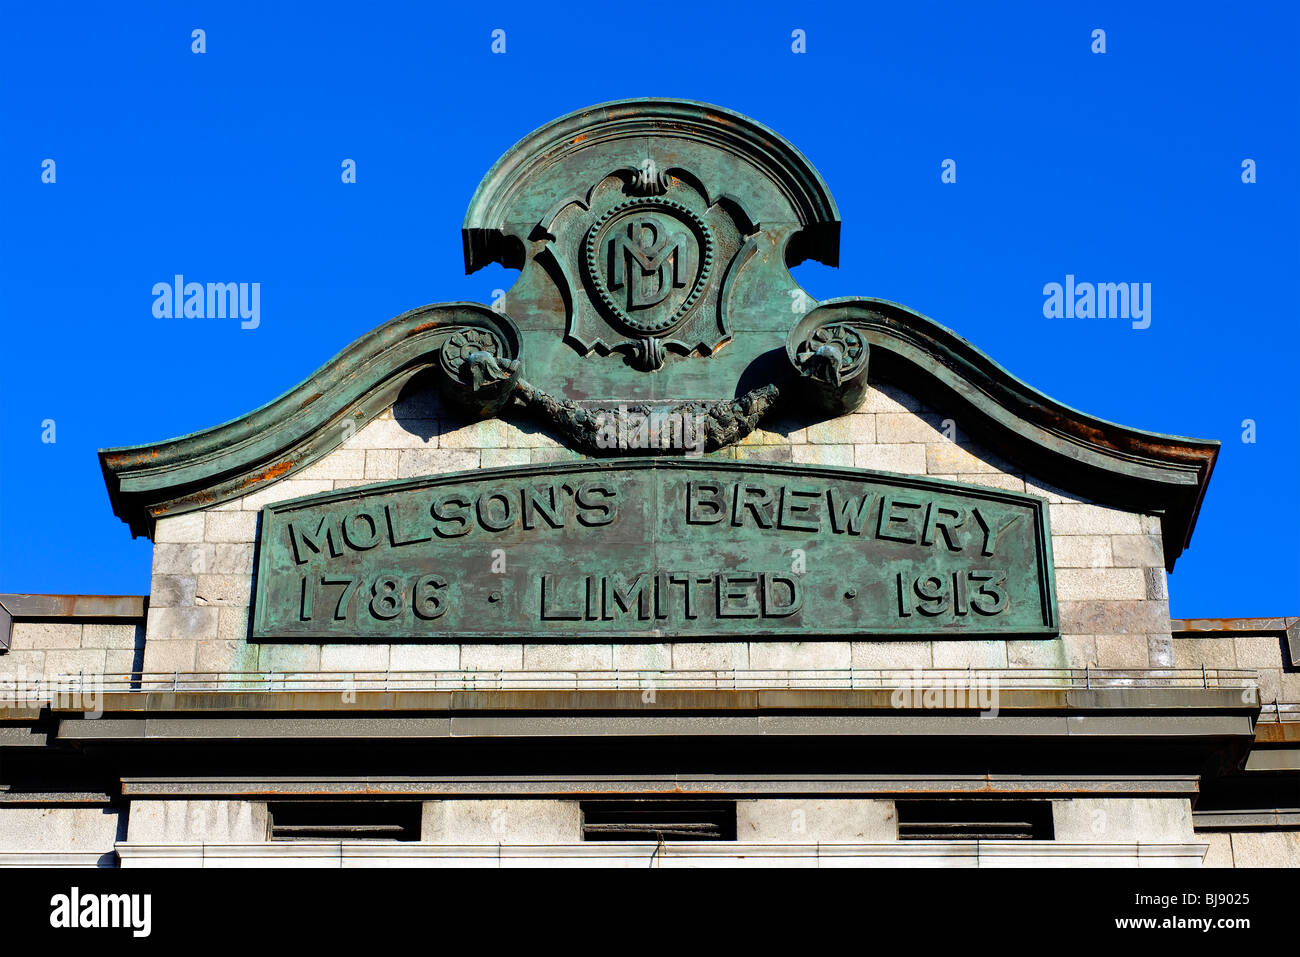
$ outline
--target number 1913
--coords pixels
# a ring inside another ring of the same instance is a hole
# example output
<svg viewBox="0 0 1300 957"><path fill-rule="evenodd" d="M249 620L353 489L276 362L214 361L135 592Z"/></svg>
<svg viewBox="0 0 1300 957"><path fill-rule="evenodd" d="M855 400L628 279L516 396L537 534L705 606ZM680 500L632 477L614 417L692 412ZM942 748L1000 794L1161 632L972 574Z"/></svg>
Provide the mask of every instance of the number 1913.
<svg viewBox="0 0 1300 957"><path fill-rule="evenodd" d="M915 612L925 616L932 617L948 612L961 617L975 611L977 615L992 616L1003 612L1009 604L1009 597L1005 588L1007 573L1002 570L969 570L955 572L950 575L924 574L917 576L902 572L897 574L897 597L900 617L909 617Z"/></svg>

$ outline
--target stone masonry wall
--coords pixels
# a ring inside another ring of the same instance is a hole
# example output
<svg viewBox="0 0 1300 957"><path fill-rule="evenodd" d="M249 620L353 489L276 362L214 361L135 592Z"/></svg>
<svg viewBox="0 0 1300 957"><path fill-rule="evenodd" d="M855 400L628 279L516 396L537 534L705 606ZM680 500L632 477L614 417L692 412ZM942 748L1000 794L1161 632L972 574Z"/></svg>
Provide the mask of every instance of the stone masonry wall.
<svg viewBox="0 0 1300 957"><path fill-rule="evenodd" d="M140 668L145 640L144 624L66 620L16 620L12 626L10 651L0 659L0 670L15 680L43 675L126 675Z"/></svg>
<svg viewBox="0 0 1300 957"><path fill-rule="evenodd" d="M1260 830L1256 831L1221 832L1198 832L1196 838L1209 844L1203 866L1216 868L1253 867L1295 868L1300 867L1300 831L1279 831Z"/></svg>
<svg viewBox="0 0 1300 957"><path fill-rule="evenodd" d="M1261 706L1277 702L1300 703L1300 671L1289 667L1289 655L1285 649L1282 638L1276 634L1254 635L1239 633L1208 634L1193 633L1173 635L1173 665L1181 669L1241 669L1254 671L1258 677Z"/></svg>
<svg viewBox="0 0 1300 957"><path fill-rule="evenodd" d="M471 670L695 669L1057 667L1142 668L1175 666L1158 518L1097 505L1041 483L967 440L959 420L946 438L943 415L897 389L871 388L862 406L852 414L803 428L776 421L716 457L848 466L929 476L1035 494L1048 499L1062 635L1054 640L808 641L558 644L394 644L259 645L247 642L257 511L268 503L328 490L435 473L581 458L530 424L492 420L467 424L432 395L418 394L402 400L319 462L269 487L210 509L158 521L143 668L152 672Z"/></svg>

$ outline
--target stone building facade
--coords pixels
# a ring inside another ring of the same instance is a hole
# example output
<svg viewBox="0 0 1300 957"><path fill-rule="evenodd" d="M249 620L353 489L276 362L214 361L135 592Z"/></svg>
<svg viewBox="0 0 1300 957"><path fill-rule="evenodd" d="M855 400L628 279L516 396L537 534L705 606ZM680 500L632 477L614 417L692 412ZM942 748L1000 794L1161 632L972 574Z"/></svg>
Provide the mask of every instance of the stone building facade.
<svg viewBox="0 0 1300 957"><path fill-rule="evenodd" d="M1171 621L1165 573L1189 540L1216 446L1071 418L927 320L874 300L815 302L792 314L788 264L808 255L834 262L838 222L832 201L789 200L817 176L790 145L738 115L675 101L633 101L564 117L519 144L480 187L465 227L468 268L492 257L525 270L497 314L517 324L498 334L487 309L456 320L501 348L464 348L450 361L447 342L383 365L427 326L395 320L305 384L249 418L243 430L102 455L117 514L154 542L150 594L134 601L0 596L11 618L1 667L12 673L106 676L94 716L81 701L0 711L0 861L8 863L321 865L546 863L1004 866L1018 864L1161 866L1300 865L1300 637L1296 618L1202 622ZM267 507L391 483L510 474L509 469L599 462L617 484L621 459L591 444L573 405L741 397L747 336L754 364L796 324L810 343L833 341L815 330L840 325L829 375L795 342L777 405L727 423L699 462L842 469L818 474L923 478L933 489L1016 492L1045 503L1049 633L928 632L837 634L720 630L715 634L608 635L566 627L550 638L530 626L500 636L410 633L267 638L254 613L272 594ZM722 293L704 292L705 309L732 308L728 349L668 348L629 338L628 366L572 344L590 334L573 300L592 288L545 248L620 183L623 206L682 195L702 252L734 256ZM590 189L577 214L563 206L543 239L524 229L557 204L538 182ZM721 200L713 183L731 162L782 189L739 186ZM984 698L898 696L926 684L996 695L992 716ZM616 171L618 151L649 136L653 163ZM768 329L743 317L766 297L782 310ZM531 381L555 380L560 410L519 376L521 352ZM490 218L495 188L516 215ZM857 343L873 357L856 368L847 357ZM604 369L586 383L580 357ZM921 334L932 359L910 357ZM763 215L780 198L792 208Z"/></svg>
<svg viewBox="0 0 1300 957"><path fill-rule="evenodd" d="M843 466L932 477L1040 495L1048 501L1062 636L1051 640L782 641L607 644L251 644L246 641L258 516L267 504L338 489L424 475L584 458L542 431L499 419L469 423L428 392L403 399L318 462L268 488L217 506L157 522L145 666L146 672L494 670L560 672L661 669L1030 668L1166 668L1175 666L1159 518L1101 505L1038 481L969 440L956 420L953 440L943 434L944 413L895 388L871 385L862 406L852 413L802 428L775 421L747 436L740 445L708 454L716 458Z"/></svg>

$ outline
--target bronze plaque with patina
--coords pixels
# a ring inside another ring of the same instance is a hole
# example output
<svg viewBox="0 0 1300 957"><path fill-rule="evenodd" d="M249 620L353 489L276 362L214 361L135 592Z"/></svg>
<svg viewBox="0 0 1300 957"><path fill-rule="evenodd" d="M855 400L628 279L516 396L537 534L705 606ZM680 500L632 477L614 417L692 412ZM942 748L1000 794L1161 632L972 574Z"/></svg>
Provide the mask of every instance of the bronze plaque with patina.
<svg viewBox="0 0 1300 957"><path fill-rule="evenodd" d="M253 636L260 640L361 641L716 639L917 636L1049 635L1058 632L1045 502L1033 496L942 481L842 468L660 458L489 469L352 488L269 505L262 511Z"/></svg>

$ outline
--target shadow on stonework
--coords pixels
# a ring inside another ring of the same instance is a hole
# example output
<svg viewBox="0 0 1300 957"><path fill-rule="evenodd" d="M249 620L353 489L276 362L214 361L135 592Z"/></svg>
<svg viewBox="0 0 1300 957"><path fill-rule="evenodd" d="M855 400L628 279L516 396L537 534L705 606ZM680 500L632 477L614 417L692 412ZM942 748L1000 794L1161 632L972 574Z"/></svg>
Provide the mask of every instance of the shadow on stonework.
<svg viewBox="0 0 1300 957"><path fill-rule="evenodd" d="M448 406L440 396L438 374L431 369L414 375L402 389L392 408L392 415L397 424L407 432L436 445L436 438L442 433L470 422L469 417Z"/></svg>

